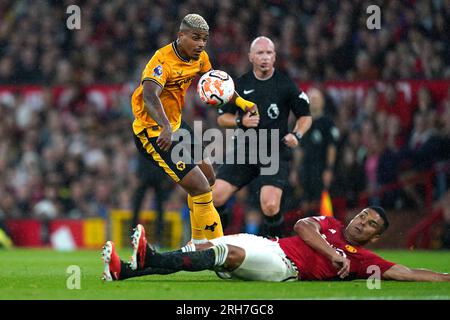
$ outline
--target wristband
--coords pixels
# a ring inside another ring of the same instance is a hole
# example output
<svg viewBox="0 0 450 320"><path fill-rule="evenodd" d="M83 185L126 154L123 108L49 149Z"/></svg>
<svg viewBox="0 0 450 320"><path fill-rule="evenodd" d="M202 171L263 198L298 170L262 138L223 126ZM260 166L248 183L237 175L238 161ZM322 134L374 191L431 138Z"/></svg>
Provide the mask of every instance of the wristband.
<svg viewBox="0 0 450 320"><path fill-rule="evenodd" d="M235 104L245 112L248 111L245 109L250 108L254 105L254 103L246 100L239 96L238 96L235 101Z"/></svg>
<svg viewBox="0 0 450 320"><path fill-rule="evenodd" d="M236 122L237 127L242 127L242 116L240 115L238 116L237 116L235 120Z"/></svg>
<svg viewBox="0 0 450 320"><path fill-rule="evenodd" d="M302 134L299 132L292 132L293 136L294 135L298 142L300 142L301 138L302 138Z"/></svg>

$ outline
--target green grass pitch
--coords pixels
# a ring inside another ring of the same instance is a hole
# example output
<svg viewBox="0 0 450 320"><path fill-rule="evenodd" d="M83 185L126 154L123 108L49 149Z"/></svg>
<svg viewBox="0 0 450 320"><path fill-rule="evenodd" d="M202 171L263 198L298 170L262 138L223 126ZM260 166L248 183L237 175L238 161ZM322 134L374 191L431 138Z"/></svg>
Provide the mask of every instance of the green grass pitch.
<svg viewBox="0 0 450 320"><path fill-rule="evenodd" d="M103 283L100 279L102 270L100 251L84 250L72 252L60 252L44 249L13 249L11 250L0 250L0 299L70 299L114 299L219 300L238 299L236 300L310 299L450 299L450 283L417 283L381 282L381 289L368 290L366 281L336 282L300 282L278 283L235 281L227 281L217 278L215 274L207 271L194 273L182 272L166 276L149 276L118 282ZM440 251L378 251L384 258L412 267L421 267L443 272L450 272L450 252ZM80 289L67 289L69 275L66 269L72 265L79 266L81 272ZM119 250L121 257L129 257L131 250Z"/></svg>

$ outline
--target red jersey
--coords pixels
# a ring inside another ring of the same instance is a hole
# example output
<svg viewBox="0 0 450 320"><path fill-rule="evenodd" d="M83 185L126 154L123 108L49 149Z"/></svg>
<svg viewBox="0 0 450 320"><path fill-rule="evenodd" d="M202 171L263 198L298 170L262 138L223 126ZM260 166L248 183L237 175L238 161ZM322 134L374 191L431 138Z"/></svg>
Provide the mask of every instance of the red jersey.
<svg viewBox="0 0 450 320"><path fill-rule="evenodd" d="M353 246L347 243L344 236L344 225L339 221L331 217L320 216L318 217L313 217L320 225L320 232L322 236L340 255L345 257L350 260L350 274L342 280L366 279L373 274L373 270L368 271L368 267L372 265L378 266L382 274L396 264L388 261L387 261L370 251L360 246ZM299 280L338 280L337 270L327 258L313 249L308 245L298 236L279 239L279 245L285 253L297 266L299 273Z"/></svg>

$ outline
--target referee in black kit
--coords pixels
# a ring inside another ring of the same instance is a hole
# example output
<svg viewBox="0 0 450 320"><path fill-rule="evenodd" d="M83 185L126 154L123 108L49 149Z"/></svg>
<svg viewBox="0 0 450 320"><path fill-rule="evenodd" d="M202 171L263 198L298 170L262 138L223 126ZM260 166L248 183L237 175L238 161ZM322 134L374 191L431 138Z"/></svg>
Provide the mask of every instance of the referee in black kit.
<svg viewBox="0 0 450 320"><path fill-rule="evenodd" d="M224 212L226 203L233 193L254 180L260 188L260 204L264 217L264 229L262 234L266 236L281 236L283 217L280 211L283 189L287 185L289 173L289 164L292 154L291 149L296 147L301 143L301 139L311 126L312 120L310 115L308 98L287 75L274 68L276 54L273 42L268 37L257 37L250 46L249 59L254 68L236 80L236 90L239 95L256 103L259 111L258 116L245 113L232 104L228 104L219 109L218 123L221 127L242 129L236 131L234 164L226 163L218 168L216 184L213 193L214 204L220 213ZM268 164L260 160L262 155L266 155L268 150L272 150L272 143L278 144L280 148L275 148L277 152L277 171L269 174L265 174ZM267 129L267 141L258 141L257 145L250 143L241 137L248 136L249 130L254 130L257 137L261 137L261 129ZM241 143L245 145L246 155L246 164L236 164L239 150L236 146ZM288 126L288 120L291 110L297 119L293 130L289 131ZM271 141L271 130L278 130L278 141ZM256 153L257 159L257 164L249 164L252 153ZM227 215L221 214L223 220Z"/></svg>

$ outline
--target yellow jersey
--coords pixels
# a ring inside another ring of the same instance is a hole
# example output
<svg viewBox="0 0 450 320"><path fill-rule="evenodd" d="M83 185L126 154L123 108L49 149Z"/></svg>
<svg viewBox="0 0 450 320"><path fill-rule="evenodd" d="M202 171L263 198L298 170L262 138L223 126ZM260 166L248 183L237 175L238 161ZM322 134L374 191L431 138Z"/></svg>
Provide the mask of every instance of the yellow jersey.
<svg viewBox="0 0 450 320"><path fill-rule="evenodd" d="M181 121L182 108L184 104L184 98L188 88L192 82L196 75L201 75L211 69L211 64L207 53L203 51L198 60L186 60L180 55L175 42L173 42L157 50L146 66L142 73L140 85L133 93L131 100L132 109L135 119L133 122L133 130L136 135L146 129L149 137L155 137L159 135L161 129L148 113L144 105L143 92L143 81L152 81L161 86L162 90L160 97L161 102L166 115L174 131L180 127Z"/></svg>

